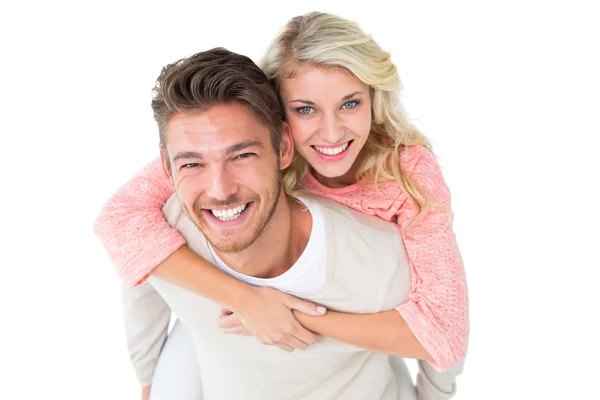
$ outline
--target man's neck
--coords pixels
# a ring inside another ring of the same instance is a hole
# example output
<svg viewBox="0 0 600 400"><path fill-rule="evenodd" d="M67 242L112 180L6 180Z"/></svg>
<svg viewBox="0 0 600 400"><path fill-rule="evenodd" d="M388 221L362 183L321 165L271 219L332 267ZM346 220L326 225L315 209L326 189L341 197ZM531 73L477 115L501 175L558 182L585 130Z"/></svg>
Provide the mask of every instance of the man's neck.
<svg viewBox="0 0 600 400"><path fill-rule="evenodd" d="M219 258L229 267L242 274L262 278L271 278L281 275L291 268L298 259L306 247L312 230L312 217L304 205L294 198L287 196L282 192L274 213L267 226L258 239L249 247L238 253L226 253L213 249Z"/></svg>

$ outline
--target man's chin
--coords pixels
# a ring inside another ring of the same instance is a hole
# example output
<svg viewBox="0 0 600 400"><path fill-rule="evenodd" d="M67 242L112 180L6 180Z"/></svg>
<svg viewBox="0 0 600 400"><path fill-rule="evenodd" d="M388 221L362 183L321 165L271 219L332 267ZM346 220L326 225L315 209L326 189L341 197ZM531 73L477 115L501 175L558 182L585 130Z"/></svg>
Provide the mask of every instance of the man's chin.
<svg viewBox="0 0 600 400"><path fill-rule="evenodd" d="M244 250L249 247L250 243L237 242L221 241L214 241L208 238L207 238L213 249L219 252L231 254L238 253Z"/></svg>

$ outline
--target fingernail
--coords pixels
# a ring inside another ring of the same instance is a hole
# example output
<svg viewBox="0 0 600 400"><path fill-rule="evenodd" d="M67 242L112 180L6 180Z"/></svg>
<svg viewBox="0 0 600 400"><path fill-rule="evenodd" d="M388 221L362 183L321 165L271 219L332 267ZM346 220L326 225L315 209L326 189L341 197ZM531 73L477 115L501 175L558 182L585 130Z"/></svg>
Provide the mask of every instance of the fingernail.
<svg viewBox="0 0 600 400"><path fill-rule="evenodd" d="M318 307L317 305L316 310L319 314L324 314L326 311L325 307L319 306Z"/></svg>

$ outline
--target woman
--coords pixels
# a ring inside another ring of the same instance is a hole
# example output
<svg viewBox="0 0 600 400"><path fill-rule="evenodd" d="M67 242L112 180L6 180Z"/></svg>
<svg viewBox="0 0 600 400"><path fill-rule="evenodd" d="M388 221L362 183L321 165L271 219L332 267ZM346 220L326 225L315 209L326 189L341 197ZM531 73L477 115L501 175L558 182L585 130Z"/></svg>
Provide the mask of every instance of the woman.
<svg viewBox="0 0 600 400"><path fill-rule="evenodd" d="M250 287L218 271L187 248L183 239L163 218L161 208L174 191L163 175L158 160L151 164L117 193L107 204L98 218L95 228L124 279L131 284L140 282L150 273L223 304L226 309L220 323L227 333L254 334L262 341L290 351L290 343L303 342L299 347L311 345L308 329L369 350L428 361L432 366L422 362L417 389L424 399L431 388L437 386L439 399L451 396L457 369L444 374L436 372L461 364L466 353L468 337L468 301L463 265L453 232L449 193L426 138L408 122L397 97L401 86L397 71L389 56L353 22L329 14L311 13L290 20L268 49L262 68L278 90L284 115L293 135L297 154L284 176L284 186L289 193L299 190L334 200L357 210L398 224L411 265L412 283L409 300L390 311L369 315L337 314L334 319L318 316L317 310L289 295L270 289ZM289 326L291 321L301 328L296 337L286 331L282 337L280 326ZM172 336L167 342L163 355L177 336ZM425 388L429 378L435 382Z"/></svg>

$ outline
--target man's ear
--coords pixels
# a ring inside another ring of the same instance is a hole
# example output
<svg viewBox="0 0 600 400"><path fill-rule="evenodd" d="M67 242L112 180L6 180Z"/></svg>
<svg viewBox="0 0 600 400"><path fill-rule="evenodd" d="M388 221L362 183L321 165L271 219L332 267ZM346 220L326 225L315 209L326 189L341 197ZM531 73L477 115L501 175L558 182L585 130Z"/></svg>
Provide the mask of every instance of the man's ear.
<svg viewBox="0 0 600 400"><path fill-rule="evenodd" d="M294 144L289 124L287 122L283 122L280 144L280 169L282 170L286 168L291 164L294 154Z"/></svg>
<svg viewBox="0 0 600 400"><path fill-rule="evenodd" d="M160 151L160 155L163 171L165 175L169 181L172 181L172 178L170 170L170 164L169 157L168 153L165 148L161 147Z"/></svg>

